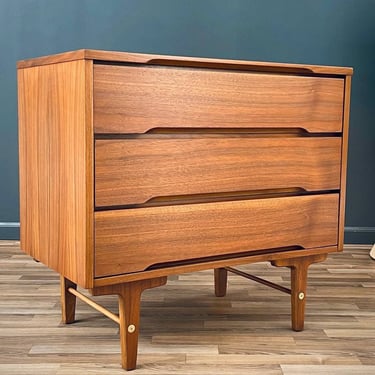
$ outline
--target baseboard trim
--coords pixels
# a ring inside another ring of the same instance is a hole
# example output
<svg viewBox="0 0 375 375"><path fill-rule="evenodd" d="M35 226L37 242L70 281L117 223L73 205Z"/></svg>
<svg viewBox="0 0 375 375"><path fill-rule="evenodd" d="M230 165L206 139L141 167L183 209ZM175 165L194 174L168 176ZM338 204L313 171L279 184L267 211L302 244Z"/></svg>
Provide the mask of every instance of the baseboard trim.
<svg viewBox="0 0 375 375"><path fill-rule="evenodd" d="M349 226L344 228L345 232L358 232L371 233L375 233L375 227L355 227Z"/></svg>
<svg viewBox="0 0 375 375"><path fill-rule="evenodd" d="M360 227L348 226L344 228L344 236L345 234L344 241L345 243L362 244L371 244L375 243L375 227Z"/></svg>
<svg viewBox="0 0 375 375"><path fill-rule="evenodd" d="M18 222L0 222L0 228L9 228L20 227L20 223Z"/></svg>
<svg viewBox="0 0 375 375"><path fill-rule="evenodd" d="M20 236L20 223L18 222L0 222L0 239L3 240L19 240Z"/></svg>

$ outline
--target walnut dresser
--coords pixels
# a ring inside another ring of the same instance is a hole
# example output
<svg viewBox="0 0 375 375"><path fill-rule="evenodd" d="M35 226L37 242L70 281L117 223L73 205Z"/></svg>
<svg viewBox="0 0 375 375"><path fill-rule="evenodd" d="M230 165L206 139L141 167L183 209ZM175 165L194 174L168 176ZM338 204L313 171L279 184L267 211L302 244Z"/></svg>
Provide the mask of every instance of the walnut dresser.
<svg viewBox="0 0 375 375"><path fill-rule="evenodd" d="M62 319L66 323L74 322L76 297L81 298L119 324L123 368L130 370L136 367L139 326L140 297L143 290L165 284L169 275L213 268L216 296L225 296L228 272L233 272L291 294L292 329L303 330L307 272L310 264L323 261L329 252L342 251L350 93L352 69L348 68L138 54L89 50L79 50L18 62L21 250L61 274ZM291 271L290 289L239 271L232 266L268 260L275 267L289 267ZM117 294L119 298L119 315L114 314L77 290L77 285L88 290L91 295Z"/></svg>

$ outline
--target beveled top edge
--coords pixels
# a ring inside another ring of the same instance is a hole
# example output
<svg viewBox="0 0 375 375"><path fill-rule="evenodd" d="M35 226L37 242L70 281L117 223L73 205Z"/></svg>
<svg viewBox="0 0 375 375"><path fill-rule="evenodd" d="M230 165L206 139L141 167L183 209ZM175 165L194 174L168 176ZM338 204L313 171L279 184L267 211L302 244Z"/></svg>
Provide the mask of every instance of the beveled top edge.
<svg viewBox="0 0 375 375"><path fill-rule="evenodd" d="M81 50L70 51L57 54L18 61L17 66L18 69L83 59L105 61L161 65L178 66L219 68L253 70L275 72L309 74L336 75L353 75L353 68L349 67L326 66L314 65L282 63L254 61L223 59L194 57L146 54L114 51L110 51L86 49L79 49Z"/></svg>

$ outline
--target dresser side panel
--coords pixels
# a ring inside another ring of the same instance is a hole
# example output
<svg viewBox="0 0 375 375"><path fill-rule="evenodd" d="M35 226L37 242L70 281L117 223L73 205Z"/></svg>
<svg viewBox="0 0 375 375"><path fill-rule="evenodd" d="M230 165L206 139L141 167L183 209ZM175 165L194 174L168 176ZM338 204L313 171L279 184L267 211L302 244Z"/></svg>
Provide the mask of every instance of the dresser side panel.
<svg viewBox="0 0 375 375"><path fill-rule="evenodd" d="M340 193L339 216L339 227L338 246L338 250L343 251L344 239L345 211L346 195L347 164L348 150L349 126L350 106L351 84L351 76L347 76L345 80L344 102L343 115L343 126L342 141L341 164L341 172Z"/></svg>
<svg viewBox="0 0 375 375"><path fill-rule="evenodd" d="M88 261L92 246L89 233L92 229L92 218L89 214L90 198L88 182L93 177L87 152L91 122L87 108L86 83L87 74L86 61L78 60L69 62L29 68L19 70L20 179L21 215L21 244L22 250L79 285L89 287L92 283L93 270Z"/></svg>

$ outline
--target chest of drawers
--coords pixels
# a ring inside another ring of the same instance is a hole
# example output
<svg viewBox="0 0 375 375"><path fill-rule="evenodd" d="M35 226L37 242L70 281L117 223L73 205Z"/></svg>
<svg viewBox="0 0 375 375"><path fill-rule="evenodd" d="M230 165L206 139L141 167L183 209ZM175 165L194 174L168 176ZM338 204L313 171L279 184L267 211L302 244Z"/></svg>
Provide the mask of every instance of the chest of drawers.
<svg viewBox="0 0 375 375"><path fill-rule="evenodd" d="M342 250L351 69L347 68L147 55L89 50L81 50L18 62L21 249L61 274L63 322L74 322L75 297L83 298L119 323L123 367L130 370L136 366L140 297L143 290L165 284L168 275L214 268L216 296L225 296L227 271L236 272L234 265L263 261L291 268L291 290L281 289L291 294L293 330L303 330L307 269L310 264L324 260L328 253ZM77 285L90 290L92 295L119 294L119 317L100 307L76 290Z"/></svg>

